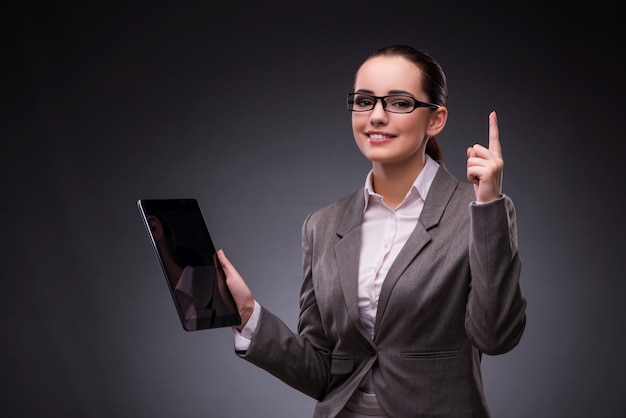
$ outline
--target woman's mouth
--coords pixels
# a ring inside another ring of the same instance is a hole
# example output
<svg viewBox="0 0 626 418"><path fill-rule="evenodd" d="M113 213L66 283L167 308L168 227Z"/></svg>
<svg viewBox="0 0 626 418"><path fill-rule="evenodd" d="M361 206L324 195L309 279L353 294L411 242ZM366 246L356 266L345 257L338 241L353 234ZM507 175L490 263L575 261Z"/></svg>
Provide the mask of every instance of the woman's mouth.
<svg viewBox="0 0 626 418"><path fill-rule="evenodd" d="M394 136L389 134L373 133L367 133L367 136L370 143L377 144L388 142L394 138Z"/></svg>

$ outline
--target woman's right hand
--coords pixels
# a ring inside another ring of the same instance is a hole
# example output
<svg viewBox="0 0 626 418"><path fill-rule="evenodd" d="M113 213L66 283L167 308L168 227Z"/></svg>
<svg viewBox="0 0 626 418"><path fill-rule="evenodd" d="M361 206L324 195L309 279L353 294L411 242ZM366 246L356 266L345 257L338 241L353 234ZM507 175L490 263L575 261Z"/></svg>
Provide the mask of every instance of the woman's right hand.
<svg viewBox="0 0 626 418"><path fill-rule="evenodd" d="M241 325L235 327L239 332L244 328L254 309L255 303L252 293L243 279L232 264L225 255L223 250L219 250L217 255L226 276L226 283L232 295L235 302L242 321Z"/></svg>

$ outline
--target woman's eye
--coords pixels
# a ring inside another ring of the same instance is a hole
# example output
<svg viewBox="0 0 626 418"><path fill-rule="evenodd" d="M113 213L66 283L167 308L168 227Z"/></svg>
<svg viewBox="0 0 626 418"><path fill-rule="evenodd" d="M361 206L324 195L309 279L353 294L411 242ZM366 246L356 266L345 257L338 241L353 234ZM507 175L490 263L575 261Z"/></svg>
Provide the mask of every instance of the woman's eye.
<svg viewBox="0 0 626 418"><path fill-rule="evenodd" d="M354 103L358 104L359 105L367 105L372 103L372 98L368 96L360 95L354 97Z"/></svg>
<svg viewBox="0 0 626 418"><path fill-rule="evenodd" d="M373 101L369 98L361 97L362 98L357 98L355 101L356 104L361 107L367 107L372 106Z"/></svg>
<svg viewBox="0 0 626 418"><path fill-rule="evenodd" d="M391 106L398 109L405 109L410 108L414 105L409 100L405 99L395 99L391 102Z"/></svg>

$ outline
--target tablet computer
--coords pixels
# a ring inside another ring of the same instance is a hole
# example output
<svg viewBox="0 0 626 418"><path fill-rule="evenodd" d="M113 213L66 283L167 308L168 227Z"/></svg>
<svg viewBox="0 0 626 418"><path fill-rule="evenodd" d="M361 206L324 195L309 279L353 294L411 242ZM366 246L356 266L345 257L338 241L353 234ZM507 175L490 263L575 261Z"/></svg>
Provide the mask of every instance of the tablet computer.
<svg viewBox="0 0 626 418"><path fill-rule="evenodd" d="M225 282L225 275L221 265L217 258L217 254L197 199L139 199L137 204L151 243L164 276L184 330L191 331L240 325L241 320L234 301Z"/></svg>

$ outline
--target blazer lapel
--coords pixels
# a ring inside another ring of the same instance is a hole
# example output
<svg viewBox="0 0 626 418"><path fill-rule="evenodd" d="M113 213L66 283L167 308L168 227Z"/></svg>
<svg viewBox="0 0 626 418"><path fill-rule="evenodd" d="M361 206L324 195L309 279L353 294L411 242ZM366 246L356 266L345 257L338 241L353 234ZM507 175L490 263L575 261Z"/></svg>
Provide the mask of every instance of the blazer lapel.
<svg viewBox="0 0 626 418"><path fill-rule="evenodd" d="M361 229L363 212L365 202L362 188L356 192L348 202L345 210L343 218L337 230L337 234L340 239L335 246L335 252L338 272L341 286L349 315L356 328L369 340L370 337L368 332L361 321L358 306L358 281L361 243Z"/></svg>
<svg viewBox="0 0 626 418"><path fill-rule="evenodd" d="M378 306L375 324L375 332L377 330L388 303L389 298L393 288L402 274L424 247L431 239L430 235L427 231L438 224L449 201L458 185L458 180L448 172L444 165L440 162L440 167L437 172L429 191L417 224L410 236L391 266L383 283L379 297Z"/></svg>

